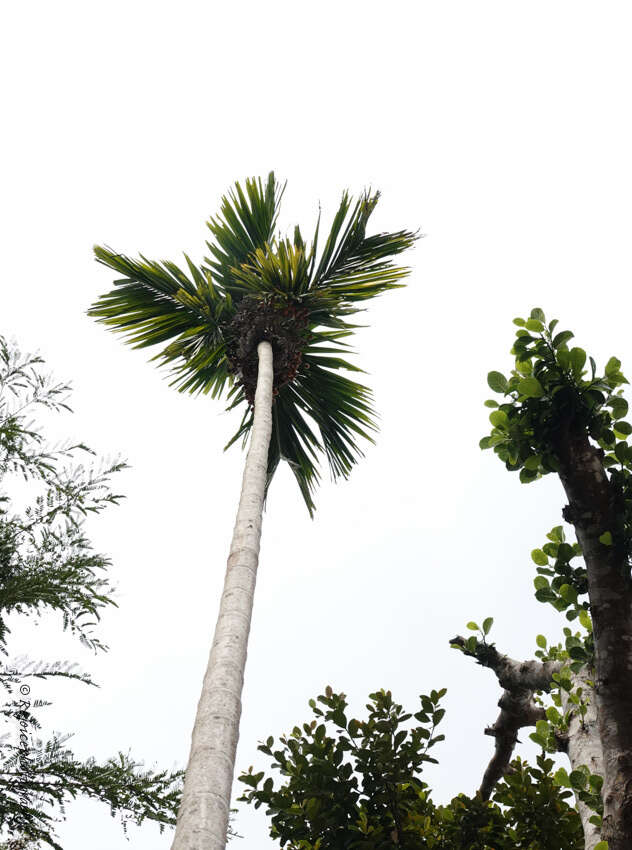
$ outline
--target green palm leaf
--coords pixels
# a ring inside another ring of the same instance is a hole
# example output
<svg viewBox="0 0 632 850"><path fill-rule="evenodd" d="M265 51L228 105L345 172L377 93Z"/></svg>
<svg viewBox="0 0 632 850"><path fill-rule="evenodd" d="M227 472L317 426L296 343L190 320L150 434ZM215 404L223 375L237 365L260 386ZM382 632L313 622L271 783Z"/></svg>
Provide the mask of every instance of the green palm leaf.
<svg viewBox="0 0 632 850"><path fill-rule="evenodd" d="M333 477L347 477L361 454L361 441L372 441L376 426L370 390L347 375L360 370L348 361L349 349L346 339L354 329L348 318L361 309L358 303L399 286L409 270L391 259L413 244L417 236L407 230L366 236L366 226L380 195L365 193L354 203L345 191L322 250L318 256L319 225L311 245L307 245L296 227L292 241L274 235L283 188L271 173L265 183L255 177L235 186L222 201L219 215L207 222L215 241L208 244L210 256L199 269L186 257L188 274L172 263L130 259L103 247L95 247L97 260L123 276L114 281L114 289L99 298L88 312L111 329L123 333L134 348L165 344L154 357L172 368L172 384L181 391L219 396L228 387L229 409L246 406L254 393L248 376L259 338L271 340L275 359L275 400L273 406L273 428L268 461L268 484L281 460L289 463L311 515L314 509L314 493L320 478L319 455L324 454ZM247 438L252 424L252 408L247 405L239 428L228 444Z"/></svg>
<svg viewBox="0 0 632 850"><path fill-rule="evenodd" d="M272 171L264 187L261 179L252 178L245 181L245 191L238 183L222 200L219 215L209 220L207 224L216 241L206 243L211 255L206 261L215 281L226 293L240 298L241 288L235 285L233 274L252 254L272 241L280 203L285 187L277 182Z"/></svg>

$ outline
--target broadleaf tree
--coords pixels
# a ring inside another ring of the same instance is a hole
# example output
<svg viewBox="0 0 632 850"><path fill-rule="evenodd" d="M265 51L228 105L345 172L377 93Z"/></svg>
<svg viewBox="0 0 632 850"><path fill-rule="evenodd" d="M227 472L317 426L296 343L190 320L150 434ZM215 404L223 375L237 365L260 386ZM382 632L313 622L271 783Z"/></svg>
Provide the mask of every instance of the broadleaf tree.
<svg viewBox="0 0 632 850"><path fill-rule="evenodd" d="M276 749L272 737L260 746L284 777L280 788L263 772L248 771L240 777L247 787L241 799L267 810L271 837L292 850L387 847L426 847L465 850L524 848L543 850L619 850L632 846L626 736L632 707L626 670L629 664L630 553L632 549L632 452L621 362L612 356L601 375L593 358L569 343L574 335L547 321L541 309L535 308L528 319L518 318L512 373L489 372L488 385L502 400L489 399L491 433L480 441L481 449L491 449L524 484L536 481L547 473L559 475L569 501L561 516L575 531L575 542L562 524L548 531L545 542L531 551L536 600L551 605L567 619L559 642L538 634L534 659L516 660L500 652L490 639L493 617L467 623L470 635L453 637L450 644L495 674L502 689L499 717L484 731L494 739L494 751L475 797L460 795L447 805L435 806L418 774L423 762L406 755L416 731L399 729L409 719L384 691L373 694L368 721L347 720L345 696L328 691L310 704L317 718L282 738ZM521 729L534 728L529 737L542 749L535 768L513 757ZM412 715L420 724L436 718L422 697L422 713ZM378 806L371 789L376 782L389 805ZM551 754L566 754L569 766L554 766ZM419 740L430 740L433 732L416 729ZM337 729L334 737L326 729L327 721ZM365 764L373 764L366 782Z"/></svg>
<svg viewBox="0 0 632 850"><path fill-rule="evenodd" d="M179 391L220 397L225 391L230 408L243 408L242 421L229 443L250 438L219 614L197 713L173 850L219 850L225 846L246 654L257 568L264 497L280 461L288 462L310 514L314 511L314 492L319 479L318 457L324 454L334 478L347 477L362 453L360 442L369 439L376 426L369 389L345 373L361 371L348 360L348 339L355 327L349 320L366 300L399 286L409 269L394 264L393 258L411 246L417 236L408 230L368 235L365 231L380 194L367 192L354 202L346 191L320 248L319 223L309 244L296 226L290 239L277 233L277 218L283 189L271 172L266 181L250 178L223 197L219 213L209 220L209 256L198 266L185 254L186 269L168 261L129 258L104 247L95 247L97 260L120 275L113 289L100 297L88 312L135 347L162 346L154 358L171 368L172 383Z"/></svg>
<svg viewBox="0 0 632 850"><path fill-rule="evenodd" d="M271 735L258 747L272 762L273 775L251 767L239 777L245 787L240 800L256 807L265 807L271 839L289 850L508 850L581 850L583 846L581 821L572 803L572 792L555 782L552 759L541 753L534 766L515 758L506 779L496 786L491 799L460 794L446 804L436 804L422 771L427 763L436 763L434 746L444 738L435 732L445 713L441 705L445 689L421 695L417 711L406 711L395 702L390 691L381 690L370 694L365 719L349 718L346 696L329 688L315 700L309 700L313 717L276 741Z"/></svg>
<svg viewBox="0 0 632 850"><path fill-rule="evenodd" d="M562 517L573 527L577 541L575 548L560 538L560 530L555 528L547 545L533 555L542 570L536 581L537 597L569 612L569 618L579 618L590 635L584 639L567 635L566 648L573 666L588 669L588 680L595 683L589 697L595 704L603 762L603 839L611 850L632 846L632 678L632 589L630 556L632 552L632 449L627 443L632 427L624 418L629 408L622 392L626 381L619 358L611 357L600 374L594 359L581 348L571 344L573 332L559 329L557 319L547 323L543 310L534 307L528 319L516 318L517 332L512 350L516 366L507 380L501 373L490 373L489 382L504 398L491 415L493 429L481 446L492 448L509 470L518 471L522 481L529 482L549 473L558 474L568 501ZM573 569L569 560L581 553L584 565ZM577 602L582 594L587 601Z"/></svg>
<svg viewBox="0 0 632 850"><path fill-rule="evenodd" d="M124 824L154 821L161 829L174 823L181 792L181 772L148 769L126 752L101 761L77 758L67 743L71 735L52 733L43 738L45 711L50 702L43 698L46 681L64 679L95 685L91 677L74 663L57 660L33 659L22 653L9 657L12 646L11 626L19 619L57 616L59 624L93 653L108 650L99 637L98 625L104 609L115 604L108 572L109 558L94 551L85 533L84 519L121 500L111 489L111 477L125 466L120 462L93 465L93 452L81 443L66 443L50 449L38 413L67 411L68 386L50 377L40 356L24 354L0 336L0 610L0 690L5 694L0 709L4 727L0 733L0 839L5 850L32 850L46 846L62 850L54 825L66 817L66 804L77 796L102 801Z"/></svg>

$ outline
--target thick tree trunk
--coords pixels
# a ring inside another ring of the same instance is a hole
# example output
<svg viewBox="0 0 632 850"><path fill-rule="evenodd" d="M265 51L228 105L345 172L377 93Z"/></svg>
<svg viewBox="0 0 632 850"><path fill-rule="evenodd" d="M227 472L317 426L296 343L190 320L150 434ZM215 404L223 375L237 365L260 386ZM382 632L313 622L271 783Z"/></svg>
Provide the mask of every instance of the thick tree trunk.
<svg viewBox="0 0 632 850"><path fill-rule="evenodd" d="M574 525L587 568L590 601L594 632L596 663L596 699L604 767L604 816L602 839L609 841L609 850L630 850L632 843L632 595L626 552L616 535L618 507L611 483L601 462L599 450L591 445L586 435L561 440L557 450L561 461L560 476L569 501L564 517ZM614 535L614 545L604 545L598 538L608 530Z"/></svg>
<svg viewBox="0 0 632 850"><path fill-rule="evenodd" d="M192 736L192 743L172 850L224 850L226 840L241 708L241 697L257 570L272 418L273 359L271 344L265 341L258 344L259 364L252 433L244 471L241 494L228 562L218 618Z"/></svg>
<svg viewBox="0 0 632 850"><path fill-rule="evenodd" d="M591 773L603 776L603 759L594 691L587 680L595 675L590 671L583 670L578 674L572 674L573 691L581 686L584 692L583 696L588 699L587 711L582 723L578 713L574 712L569 725L567 753L572 771L584 765L590 769ZM596 813L577 798L577 808L581 819L584 832L584 850L592 850L601 839L599 828L590 822L590 818ZM561 691L564 712L570 707L566 691Z"/></svg>

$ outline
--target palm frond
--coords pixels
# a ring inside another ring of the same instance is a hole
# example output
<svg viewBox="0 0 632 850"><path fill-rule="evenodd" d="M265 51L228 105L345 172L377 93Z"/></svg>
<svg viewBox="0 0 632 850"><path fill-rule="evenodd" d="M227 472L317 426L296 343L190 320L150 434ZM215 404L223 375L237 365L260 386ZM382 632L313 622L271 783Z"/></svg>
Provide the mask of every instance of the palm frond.
<svg viewBox="0 0 632 850"><path fill-rule="evenodd" d="M274 173L270 171L264 188L261 178L250 178L245 181L245 192L239 183L222 199L220 213L206 223L216 242L207 244L211 256L205 259L217 285L237 299L242 295L241 287L235 285L233 269L238 269L258 250L272 242L280 203L285 187L276 181Z"/></svg>
<svg viewBox="0 0 632 850"><path fill-rule="evenodd" d="M229 376L221 325L232 317L234 309L214 286L208 274L203 274L185 255L191 279L174 263L150 261L143 257L135 260L104 247L95 246L95 254L99 262L125 276L114 281L115 288L98 299L88 313L113 331L123 333L134 348L142 348L172 341L152 358L164 364L175 364L173 385L190 392L211 392L214 397L220 394Z"/></svg>
<svg viewBox="0 0 632 850"><path fill-rule="evenodd" d="M404 230L391 233L382 233L366 238L366 225L380 197L379 191L373 194L366 192L356 203L352 210L350 196L345 192L333 221L327 240L311 283L312 290L326 289L338 299L349 302L364 300L401 285L396 283L408 274L408 268L394 266L390 259L412 246L418 237L416 233Z"/></svg>
<svg viewBox="0 0 632 850"><path fill-rule="evenodd" d="M114 331L122 332L135 348L167 343L154 358L172 367L172 383L179 391L219 396L228 384L228 410L242 406L254 398L256 342L267 337L276 348L272 438L268 458L268 485L281 461L288 462L311 515L314 510L314 493L320 479L319 458L324 453L333 478L346 477L362 454L361 441L372 441L377 427L370 389L347 376L360 370L349 361L348 338L356 326L349 319L362 308L359 303L398 286L410 270L394 264L392 259L413 244L418 235L404 230L367 236L366 227L380 194L365 192L355 204L345 191L319 257L318 250L320 219L311 245L306 244L297 226L291 239L273 237L283 188L271 172L265 183L252 177L223 197L219 215L207 222L215 241L208 244L210 256L199 269L186 257L188 274L173 263L131 259L105 248L94 248L98 261L124 276L114 282L114 289L99 298L89 313ZM247 439L253 422L252 408L247 406L238 429L228 444Z"/></svg>

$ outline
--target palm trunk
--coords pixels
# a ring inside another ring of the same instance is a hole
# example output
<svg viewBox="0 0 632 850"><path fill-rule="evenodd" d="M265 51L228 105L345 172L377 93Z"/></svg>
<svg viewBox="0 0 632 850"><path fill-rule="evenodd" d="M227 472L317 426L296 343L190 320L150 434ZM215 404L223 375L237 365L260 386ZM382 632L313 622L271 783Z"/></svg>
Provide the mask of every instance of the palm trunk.
<svg viewBox="0 0 632 850"><path fill-rule="evenodd" d="M258 344L258 374L251 439L244 470L242 488L215 633L192 734L192 743L172 850L221 850L225 849L241 707L241 700L260 544L262 514L267 474L267 463L272 424L273 357L271 344L265 341Z"/></svg>

